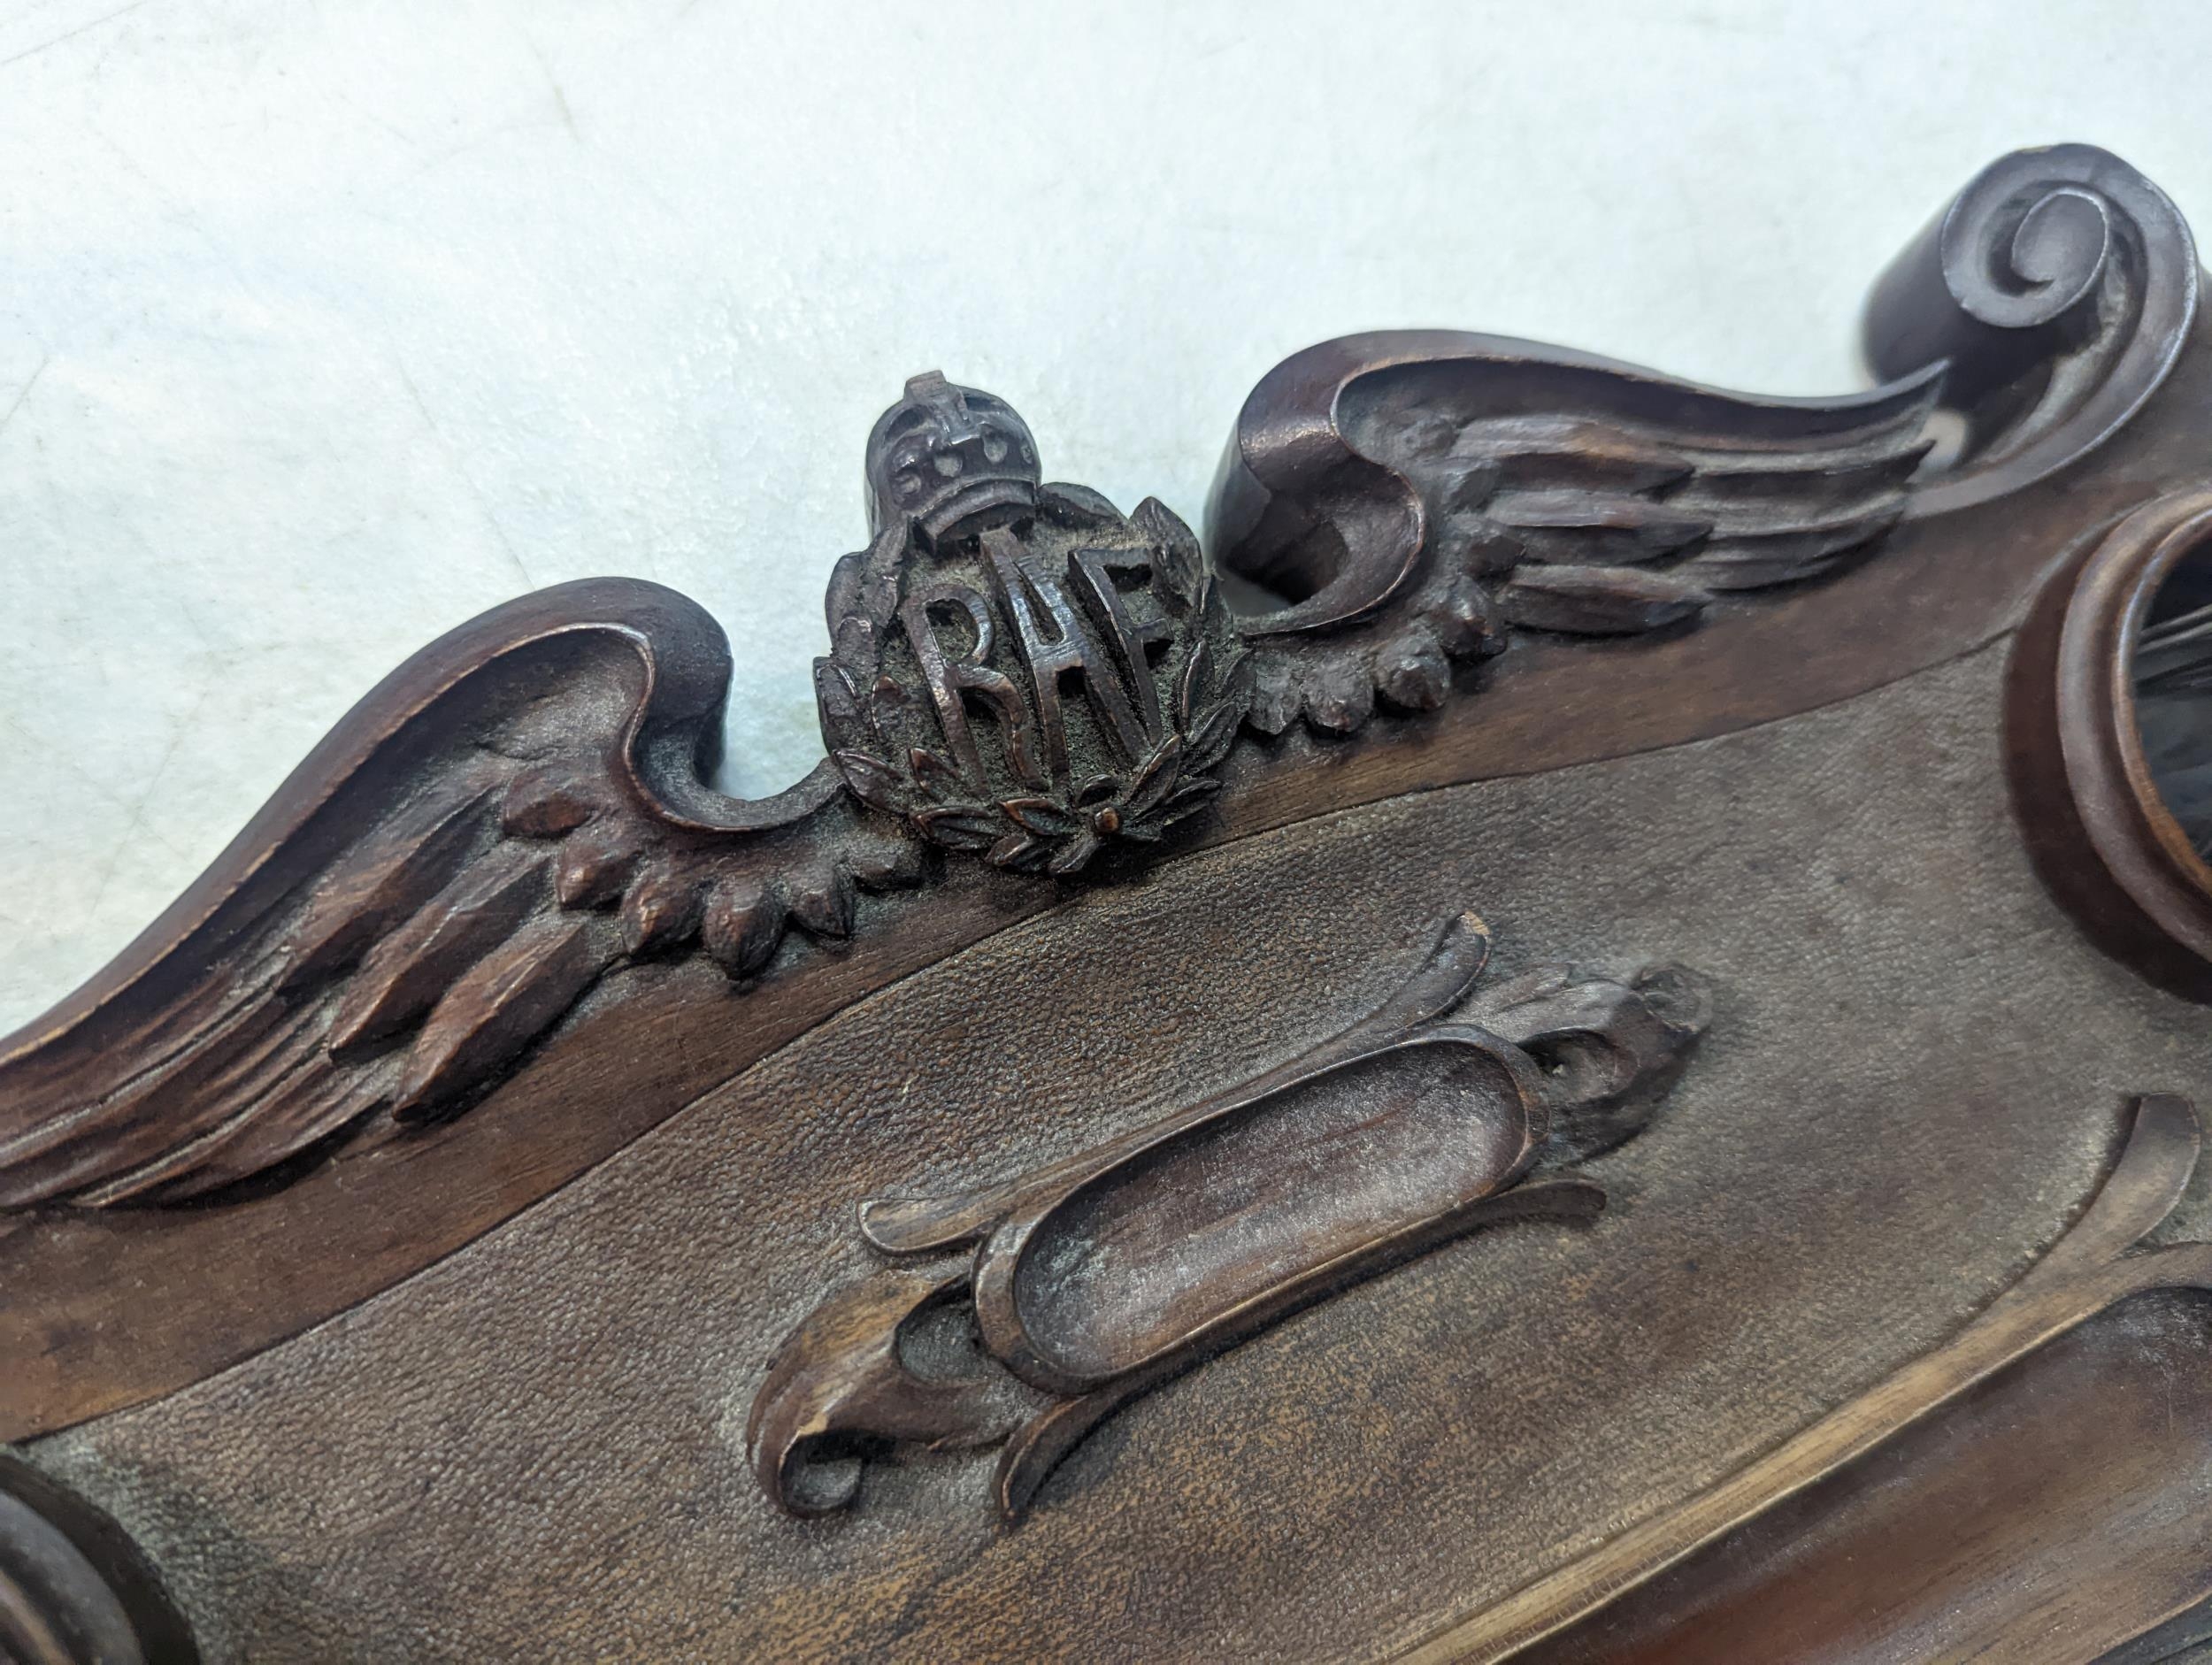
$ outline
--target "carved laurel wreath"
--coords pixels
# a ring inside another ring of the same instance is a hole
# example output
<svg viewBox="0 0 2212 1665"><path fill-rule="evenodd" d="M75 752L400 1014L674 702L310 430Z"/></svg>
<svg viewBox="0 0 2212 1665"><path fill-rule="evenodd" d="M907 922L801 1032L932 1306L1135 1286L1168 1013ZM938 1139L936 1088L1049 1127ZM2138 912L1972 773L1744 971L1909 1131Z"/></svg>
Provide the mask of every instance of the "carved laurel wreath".
<svg viewBox="0 0 2212 1665"><path fill-rule="evenodd" d="M942 848L974 852L998 868L1067 875L1079 871L1110 841L1158 842L1174 825L1202 809L1221 786L1217 771L1233 741L1251 694L1247 656L1195 538L1180 519L1153 498L1126 519L1097 495L1077 487L1048 487L1046 512L1063 524L1109 525L1140 533L1150 551L1156 594L1175 618L1171 687L1163 711L1170 725L1142 757L1125 769L1093 771L1076 783L1056 781L1052 790L995 791L934 747L892 744L902 710L923 704L913 689L884 671L881 648L899 590L879 594L873 629L841 633L820 710L831 754L857 797L877 809L902 817L924 838Z"/></svg>

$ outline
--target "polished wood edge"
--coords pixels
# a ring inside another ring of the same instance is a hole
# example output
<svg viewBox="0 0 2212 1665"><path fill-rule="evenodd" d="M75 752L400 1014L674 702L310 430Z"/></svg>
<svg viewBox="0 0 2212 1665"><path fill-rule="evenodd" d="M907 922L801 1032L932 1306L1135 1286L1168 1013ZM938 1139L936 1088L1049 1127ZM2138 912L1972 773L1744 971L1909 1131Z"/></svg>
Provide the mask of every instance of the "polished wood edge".
<svg viewBox="0 0 2212 1665"><path fill-rule="evenodd" d="M2008 677L2006 756L2024 835L2047 886L2106 951L2178 994L2212 999L2212 873L2164 802L2146 757L2131 677L2136 645L2159 590L2179 563L2212 540L2212 489L2170 493L2139 508L2065 562L2044 587L2020 635Z"/></svg>
<svg viewBox="0 0 2212 1665"><path fill-rule="evenodd" d="M139 1548L113 1520L28 1464L0 1452L0 1658L13 1665L197 1665L200 1656L188 1624Z"/></svg>
<svg viewBox="0 0 2212 1665"><path fill-rule="evenodd" d="M2212 1290L2212 1243L2183 1243L2147 1249L2137 1247L2172 1211L2196 1166L2200 1141L2199 1121L2187 1100L2156 1094L2138 1101L2127 1139L2110 1174L2079 1216L2032 1269L1955 1335L1717 1485L1634 1526L1500 1602L1440 1630L1396 1655L1409 1665L1490 1665L1526 1654L1548 1639L1563 1636L1696 1553L1818 1482L1853 1465L1998 1374L2124 1301L2156 1290Z"/></svg>

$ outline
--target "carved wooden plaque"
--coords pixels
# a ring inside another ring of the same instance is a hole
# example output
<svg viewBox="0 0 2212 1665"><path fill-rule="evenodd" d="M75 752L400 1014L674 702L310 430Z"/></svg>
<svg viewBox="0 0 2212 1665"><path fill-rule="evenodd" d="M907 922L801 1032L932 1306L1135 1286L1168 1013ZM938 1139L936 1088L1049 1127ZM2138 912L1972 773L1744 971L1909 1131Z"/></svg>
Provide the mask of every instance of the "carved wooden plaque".
<svg viewBox="0 0 2212 1665"><path fill-rule="evenodd" d="M199 881L104 971L0 1047L0 1657L37 1661L641 1660L2162 1661L2212 1638L2212 1211L2196 1111L2212 1082L2212 362L2191 234L2159 189L2107 152L2076 144L2007 156L1970 182L1875 284L1865 322L1876 389L1826 401L1736 396L1571 351L1445 331L1348 336L1286 358L1237 413L1203 524L1048 479L1045 454L1082 447L938 372L913 377L865 440L865 547L823 564L830 650L815 671L825 761L777 797L737 802L710 788L730 662L716 624L671 590L618 577L541 590L434 642L365 697Z"/></svg>

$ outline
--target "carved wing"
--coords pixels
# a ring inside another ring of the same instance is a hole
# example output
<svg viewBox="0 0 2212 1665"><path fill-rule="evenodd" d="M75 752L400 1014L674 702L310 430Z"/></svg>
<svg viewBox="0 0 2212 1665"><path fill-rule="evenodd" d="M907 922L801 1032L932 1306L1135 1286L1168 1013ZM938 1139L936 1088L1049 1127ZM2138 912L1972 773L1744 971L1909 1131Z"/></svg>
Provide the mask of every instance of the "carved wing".
<svg viewBox="0 0 2212 1665"><path fill-rule="evenodd" d="M56 1201L87 1207L174 1202L237 1184L345 1135L373 1136L465 1109L618 966L701 949L741 979L761 972L793 922L818 937L852 931L857 884L885 886L911 876L914 860L894 831L860 828L827 765L778 799L741 803L705 788L699 771L718 747L730 661L719 627L680 595L645 582L594 580L549 589L484 616L431 646L357 706L193 889L96 981L0 1048L0 1209Z"/></svg>
<svg viewBox="0 0 2212 1665"><path fill-rule="evenodd" d="M1293 357L1265 378L1247 405L1214 490L1209 528L1223 566L1291 599L1289 606L1245 621L1257 659L1252 725L1278 733L1299 717L1333 733L1361 727L1379 698L1400 710L1432 709L1448 691L1451 663L1499 651L1510 626L1590 635L1648 632L1692 619L1721 595L1795 582L1823 573L1882 535L1902 514L1941 379L1940 365L1871 394L1829 402L1747 398L1691 387L1609 362L1479 335L1411 331L1343 338Z"/></svg>

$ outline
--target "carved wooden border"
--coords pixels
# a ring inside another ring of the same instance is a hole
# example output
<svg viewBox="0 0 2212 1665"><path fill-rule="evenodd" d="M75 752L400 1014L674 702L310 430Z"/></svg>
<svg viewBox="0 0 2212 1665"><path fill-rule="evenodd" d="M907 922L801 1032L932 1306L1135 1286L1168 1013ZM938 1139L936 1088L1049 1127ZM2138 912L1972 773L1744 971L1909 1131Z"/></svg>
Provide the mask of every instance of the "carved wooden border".
<svg viewBox="0 0 2212 1665"><path fill-rule="evenodd" d="M2118 955L2183 992L2200 995L2208 988L2204 964L2212 957L2212 872L2164 802L2145 756L2131 667L2153 601L2175 568L2212 541L2212 493L2185 491L2155 499L2127 517L2054 576L2021 637L2012 671L2008 750L2025 832L2049 883L2090 932Z"/></svg>
<svg viewBox="0 0 2212 1665"><path fill-rule="evenodd" d="M1747 399L1577 353L1445 331L1356 335L1298 353L1264 378L1240 413L1208 510L1210 553L1171 510L1045 480L1035 436L1002 402L933 374L914 379L870 435L868 543L828 571L832 650L816 676L828 760L787 794L748 803L707 787L729 665L720 631L684 597L630 579L562 586L486 614L409 661L348 716L201 879L103 973L0 1047L0 1439L45 1432L182 1387L396 1284L513 1216L847 1004L998 930L1184 850L1426 787L1628 755L1797 714L1955 657L2017 628L2007 741L2028 838L2054 889L2128 963L2192 994L2212 991L2212 876L2158 800L2135 735L2125 663L2156 585L2212 528L2194 438L2208 393L2193 242L2170 202L2108 153L2066 145L2004 157L1970 184L1877 284L1866 323L1882 388L1836 400ZM1067 1202L1057 1167L981 1194L968 1233L902 1233L898 1207L872 1214L866 1233L887 1251L978 1245L964 1270L886 1273L859 1335L833 1297L763 1394L756 1456L771 1494L841 1413L871 1433L937 1439L943 1418L872 1377L853 1400L854 1360L895 1377L898 1327L926 1304L972 1300L997 1362L1036 1394L1000 1501L1018 1515L1054 1456L1112 1406L1358 1270L1474 1222L1537 1166L1540 1087L1509 1035L1460 1040L1515 1078L1525 1139L1461 1201L1228 1299L1215 1319L1086 1372L1048 1360L1007 1286L1027 1235ZM2203 1246L2123 1255L2171 1205L2196 1139L2185 1106L2151 1098L2113 1179L2071 1237L1955 1340L1728 1482L1429 1643L1427 1656L1506 1658L1587 1616L2136 1292L2207 1283ZM1212 1101L1086 1159L1085 1185L1228 1112ZM1947 471L1922 466L1937 409L1964 422L1966 449ZM1277 589L1282 605L1232 617L1217 572ZM735 994L747 1022L708 1022Z"/></svg>
<svg viewBox="0 0 2212 1665"><path fill-rule="evenodd" d="M2134 1297L2156 1290L2212 1290L2212 1244L2194 1242L2139 1248L2174 1208L2196 1167L2202 1137L2195 1111L2184 1099L2153 1095L2139 1101L2120 1156L2099 1193L2066 1233L2023 1278L1951 1339L1717 1485L1630 1529L1535 1584L1439 1633L1400 1656L1410 1665L1482 1664L1532 1657L1545 1642L1589 1623L1663 1573L1824 1478L1863 1461L1889 1441L2101 1314ZM2196 1598L2212 1597L2212 1569L2207 1569ZM2170 1615L2162 1610L2139 1628L2146 1634Z"/></svg>

